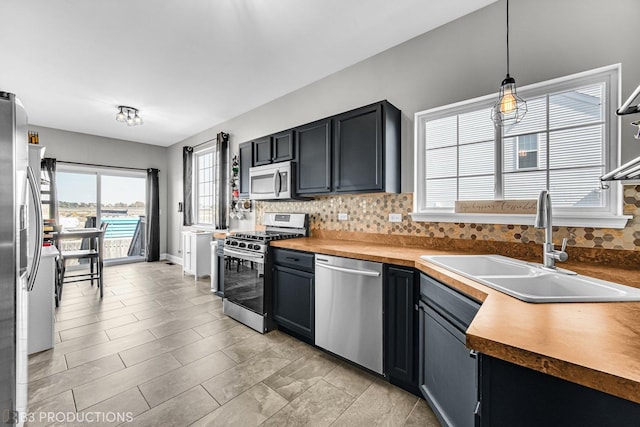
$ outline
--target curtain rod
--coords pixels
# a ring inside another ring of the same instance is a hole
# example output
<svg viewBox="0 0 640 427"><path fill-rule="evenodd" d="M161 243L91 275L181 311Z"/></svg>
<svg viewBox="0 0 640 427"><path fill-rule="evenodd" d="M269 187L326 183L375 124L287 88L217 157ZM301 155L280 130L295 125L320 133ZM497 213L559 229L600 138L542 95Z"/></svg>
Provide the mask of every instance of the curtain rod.
<svg viewBox="0 0 640 427"><path fill-rule="evenodd" d="M212 142L217 141L217 135L216 138L210 139L206 141L200 143L191 147L194 148L194 149L202 145Z"/></svg>
<svg viewBox="0 0 640 427"><path fill-rule="evenodd" d="M146 171L150 168L135 168L129 167L115 166L96 164L90 163L86 163L67 161L57 160L56 163L69 164L83 166L90 166L94 167L111 168L118 169L131 170L142 171Z"/></svg>

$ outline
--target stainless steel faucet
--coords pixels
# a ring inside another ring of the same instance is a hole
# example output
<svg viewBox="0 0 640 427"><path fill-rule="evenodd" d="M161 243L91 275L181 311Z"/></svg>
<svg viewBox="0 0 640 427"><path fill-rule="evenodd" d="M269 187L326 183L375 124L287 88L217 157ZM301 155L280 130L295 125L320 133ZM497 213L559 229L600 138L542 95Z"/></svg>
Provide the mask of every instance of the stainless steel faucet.
<svg viewBox="0 0 640 427"><path fill-rule="evenodd" d="M545 242L543 246L543 268L556 271L555 261L565 262L568 258L568 255L565 251L567 243L567 239L563 238L561 250L555 250L555 246L553 242L552 231L552 209L551 198L548 190L542 190L539 195L537 206L537 211L534 226L537 228L545 228Z"/></svg>

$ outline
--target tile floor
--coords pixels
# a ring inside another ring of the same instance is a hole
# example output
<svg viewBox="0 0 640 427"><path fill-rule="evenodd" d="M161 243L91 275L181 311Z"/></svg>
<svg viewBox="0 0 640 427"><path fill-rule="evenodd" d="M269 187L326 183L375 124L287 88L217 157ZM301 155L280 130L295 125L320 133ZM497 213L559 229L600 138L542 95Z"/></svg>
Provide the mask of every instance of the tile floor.
<svg viewBox="0 0 640 427"><path fill-rule="evenodd" d="M102 302L88 282L70 284L65 287L62 302L56 313L56 348L30 356L29 425L44 425L229 426L306 426L310 425L361 426L440 426L425 401L386 382L278 331L262 335L223 315L221 299L209 293L209 279L194 281L193 277L182 277L181 266L159 262L112 266L105 269L105 294Z"/></svg>

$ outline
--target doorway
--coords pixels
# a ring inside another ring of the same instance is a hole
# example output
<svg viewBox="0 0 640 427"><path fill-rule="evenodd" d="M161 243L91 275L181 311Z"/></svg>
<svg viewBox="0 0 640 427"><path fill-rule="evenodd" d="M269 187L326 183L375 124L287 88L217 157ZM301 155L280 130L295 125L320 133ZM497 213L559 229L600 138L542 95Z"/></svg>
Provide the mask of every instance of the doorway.
<svg viewBox="0 0 640 427"><path fill-rule="evenodd" d="M143 172L105 168L98 169L81 166L64 165L58 168L57 181L59 223L64 229L97 227L104 221L109 224L106 230L103 249L105 263L110 264L144 260L146 219L145 215L146 185L146 174ZM79 249L82 242L64 241L63 245L70 245L60 249L67 250Z"/></svg>

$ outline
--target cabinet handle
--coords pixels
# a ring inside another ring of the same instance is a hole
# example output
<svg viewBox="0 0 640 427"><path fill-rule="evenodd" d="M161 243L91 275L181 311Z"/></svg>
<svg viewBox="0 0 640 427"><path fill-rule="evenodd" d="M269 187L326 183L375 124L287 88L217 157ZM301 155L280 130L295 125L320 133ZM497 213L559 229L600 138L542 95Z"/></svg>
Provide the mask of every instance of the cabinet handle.
<svg viewBox="0 0 640 427"><path fill-rule="evenodd" d="M294 257L290 257L288 256L284 258L290 260L297 262L299 261L299 259Z"/></svg>
<svg viewBox="0 0 640 427"><path fill-rule="evenodd" d="M474 350L470 350L470 354L469 354L472 359L477 359L478 352Z"/></svg>

